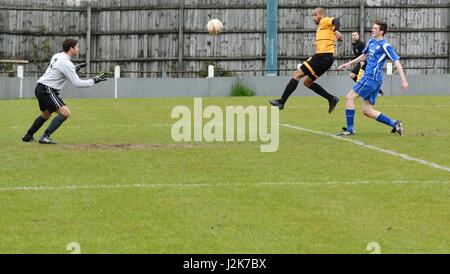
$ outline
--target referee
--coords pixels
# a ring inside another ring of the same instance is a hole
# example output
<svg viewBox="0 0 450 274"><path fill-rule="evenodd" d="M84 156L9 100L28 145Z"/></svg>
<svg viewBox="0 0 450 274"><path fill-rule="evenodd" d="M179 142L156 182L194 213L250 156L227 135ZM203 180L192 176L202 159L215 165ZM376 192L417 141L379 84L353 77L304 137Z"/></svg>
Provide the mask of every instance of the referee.
<svg viewBox="0 0 450 274"><path fill-rule="evenodd" d="M63 41L63 52L55 54L51 59L50 64L45 73L37 82L38 83L35 89L35 95L38 100L41 113L35 120L26 134L21 138L25 142L33 142L35 140L33 135L38 131L51 116L53 112L58 112L57 116L53 120L38 141L42 144L57 144L50 137L62 124L71 114L70 110L63 100L59 96L59 92L64 86L67 79L71 81L76 88L85 88L106 80L106 73L103 72L91 79L87 80L81 80L77 75L76 71L86 64L76 66L72 63L71 58L77 56L80 50L78 41L74 39L70 38Z"/></svg>
<svg viewBox="0 0 450 274"><path fill-rule="evenodd" d="M361 41L358 32L352 32L352 46L353 52L356 58L362 55L362 51L364 50L366 46L364 42ZM355 82L357 82L359 73L361 68L361 63L357 63L352 70L349 75L351 79Z"/></svg>

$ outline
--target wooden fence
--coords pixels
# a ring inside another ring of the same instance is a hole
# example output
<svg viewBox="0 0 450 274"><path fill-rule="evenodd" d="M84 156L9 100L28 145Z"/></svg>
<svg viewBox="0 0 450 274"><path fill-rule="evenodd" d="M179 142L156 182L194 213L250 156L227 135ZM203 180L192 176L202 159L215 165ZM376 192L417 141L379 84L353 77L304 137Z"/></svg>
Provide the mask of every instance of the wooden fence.
<svg viewBox="0 0 450 274"><path fill-rule="evenodd" d="M31 61L25 67L27 74L39 74L44 71L52 54L61 51L61 42L66 36L80 39L82 53L75 61L87 60L89 64L87 72L93 73L104 70L112 70L115 64L121 65L125 77L152 77L164 75L175 77L198 77L198 72L206 70L207 63L212 62L225 70L239 71L239 75L264 75L265 66L266 36L265 29L266 3L262 0L128 0L95 1L77 0L0 0L0 59L23 59ZM311 10L317 6L325 7L329 16L340 17L345 41L337 45L337 60L332 68L352 58L351 31L364 31L364 40L369 40L371 25L376 18L388 21L389 31L385 37L397 50L409 74L444 73L449 71L450 65L449 43L450 39L450 0L399 0L369 0L365 1L333 0L278 0L278 67L281 75L289 75L297 64L314 53L315 26L311 17ZM219 36L208 35L205 24L212 18L222 19L226 30Z"/></svg>

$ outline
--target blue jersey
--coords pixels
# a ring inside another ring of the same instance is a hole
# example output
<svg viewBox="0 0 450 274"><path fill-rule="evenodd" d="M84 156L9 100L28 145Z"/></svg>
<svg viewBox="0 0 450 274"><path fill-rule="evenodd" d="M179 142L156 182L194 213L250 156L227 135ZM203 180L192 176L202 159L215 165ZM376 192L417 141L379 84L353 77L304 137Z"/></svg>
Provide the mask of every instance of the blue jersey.
<svg viewBox="0 0 450 274"><path fill-rule="evenodd" d="M400 59L395 51L392 46L383 39L378 41L373 38L370 39L362 53L367 55L366 66L363 77L367 77L378 82L383 80L383 75L382 70L384 65L387 58L391 59L394 62Z"/></svg>

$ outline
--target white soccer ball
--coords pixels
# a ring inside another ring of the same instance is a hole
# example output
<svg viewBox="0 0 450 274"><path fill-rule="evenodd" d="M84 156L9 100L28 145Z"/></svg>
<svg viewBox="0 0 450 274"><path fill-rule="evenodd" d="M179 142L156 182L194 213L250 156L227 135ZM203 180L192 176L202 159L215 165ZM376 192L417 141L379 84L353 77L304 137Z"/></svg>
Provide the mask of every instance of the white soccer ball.
<svg viewBox="0 0 450 274"><path fill-rule="evenodd" d="M209 33L215 35L219 35L223 30L223 25L221 21L217 19L211 19L207 24L207 28Z"/></svg>

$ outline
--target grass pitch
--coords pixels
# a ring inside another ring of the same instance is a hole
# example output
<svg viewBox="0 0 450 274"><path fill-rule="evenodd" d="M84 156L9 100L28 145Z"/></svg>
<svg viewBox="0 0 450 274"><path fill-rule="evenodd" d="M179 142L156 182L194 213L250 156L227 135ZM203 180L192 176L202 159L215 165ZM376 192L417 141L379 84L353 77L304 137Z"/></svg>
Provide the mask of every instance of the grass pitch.
<svg viewBox="0 0 450 274"><path fill-rule="evenodd" d="M82 253L370 253L367 249L368 242L380 243L382 253L450 253L450 176L449 172L338 140L280 126L280 147L276 153L261 153L256 142L176 143L170 138L171 126L176 120L170 118L172 107L179 105L193 106L193 98L162 98L158 99L94 99L66 100L72 111L72 117L52 136L60 143L55 146L22 143L20 139L38 113L37 101L33 100L0 100L0 217L0 253L69 253L65 247L71 242L79 242ZM416 97L381 97L376 108L389 116L404 121L407 137L390 134L389 128L363 116L359 107L356 114L356 136L347 137L450 168L450 96ZM329 116L325 101L317 97L292 97L280 115L280 122L335 134L345 125L343 103ZM267 105L268 98L204 98L203 105Z"/></svg>

